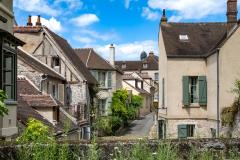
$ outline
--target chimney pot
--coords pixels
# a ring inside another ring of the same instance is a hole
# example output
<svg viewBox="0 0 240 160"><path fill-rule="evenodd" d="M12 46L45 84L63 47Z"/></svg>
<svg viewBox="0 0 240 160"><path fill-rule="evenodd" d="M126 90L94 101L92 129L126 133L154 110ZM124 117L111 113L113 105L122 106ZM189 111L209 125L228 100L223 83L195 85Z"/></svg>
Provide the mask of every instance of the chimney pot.
<svg viewBox="0 0 240 160"><path fill-rule="evenodd" d="M41 16L39 14L37 18L36 26L41 26L42 25L41 22Z"/></svg>
<svg viewBox="0 0 240 160"><path fill-rule="evenodd" d="M237 7L237 0L228 0L227 3L227 22L232 24L236 24L237 22L237 16L238 12Z"/></svg>
<svg viewBox="0 0 240 160"><path fill-rule="evenodd" d="M31 15L29 15L28 19L27 26L32 26L33 24L32 25Z"/></svg>

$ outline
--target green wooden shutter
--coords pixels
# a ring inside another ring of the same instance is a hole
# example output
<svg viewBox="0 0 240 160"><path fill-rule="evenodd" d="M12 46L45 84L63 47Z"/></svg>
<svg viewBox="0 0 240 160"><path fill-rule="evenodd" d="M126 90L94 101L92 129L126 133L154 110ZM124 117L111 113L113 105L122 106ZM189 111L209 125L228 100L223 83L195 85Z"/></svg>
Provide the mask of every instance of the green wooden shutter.
<svg viewBox="0 0 240 160"><path fill-rule="evenodd" d="M199 76L198 79L199 95L199 105L202 106L206 106L207 104L207 83L206 76Z"/></svg>
<svg viewBox="0 0 240 160"><path fill-rule="evenodd" d="M189 106L190 104L189 88L189 76L183 76L183 81L182 79L183 83L182 81L183 87L183 105L185 106Z"/></svg>
<svg viewBox="0 0 240 160"><path fill-rule="evenodd" d="M187 138L187 125L178 125L178 138Z"/></svg>
<svg viewBox="0 0 240 160"><path fill-rule="evenodd" d="M108 72L108 87L111 88L112 86L112 72Z"/></svg>

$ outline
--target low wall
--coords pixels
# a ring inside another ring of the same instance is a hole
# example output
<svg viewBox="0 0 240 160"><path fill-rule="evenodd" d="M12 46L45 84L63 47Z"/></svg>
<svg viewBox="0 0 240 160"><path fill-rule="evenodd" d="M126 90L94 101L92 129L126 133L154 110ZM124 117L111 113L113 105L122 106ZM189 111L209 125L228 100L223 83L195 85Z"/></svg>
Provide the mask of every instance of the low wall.
<svg viewBox="0 0 240 160"><path fill-rule="evenodd" d="M151 149L152 152L155 152L159 144L168 142L172 144L176 147L178 148L178 152L181 153L181 159L187 159L189 152L192 147L194 147L198 150L196 151L207 150L211 149L215 152L227 153L226 154L231 150L236 150L240 153L240 139L192 139L188 140L171 140L162 141L152 140L148 140L144 141ZM133 146L134 145L140 141L138 140L131 140L113 141L107 140L109 141L103 140L105 141L98 141L98 146L101 151L101 156L103 160L107 160L111 159L111 155L114 151L114 147L120 147L124 149L125 151L129 151ZM1 143L0 152L0 160L16 160L17 158L16 154L17 155L16 151L19 146L14 144L15 143ZM83 142L69 142L71 151L78 155L81 155L86 154L88 149L89 143L85 141L81 141Z"/></svg>

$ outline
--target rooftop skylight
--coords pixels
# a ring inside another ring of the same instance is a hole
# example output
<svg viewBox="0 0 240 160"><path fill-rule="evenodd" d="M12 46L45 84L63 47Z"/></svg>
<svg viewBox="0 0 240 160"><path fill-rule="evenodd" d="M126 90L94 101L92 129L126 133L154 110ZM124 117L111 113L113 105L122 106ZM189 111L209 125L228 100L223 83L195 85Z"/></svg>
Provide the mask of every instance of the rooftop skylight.
<svg viewBox="0 0 240 160"><path fill-rule="evenodd" d="M188 41L189 39L188 35L179 35L180 42L181 41Z"/></svg>

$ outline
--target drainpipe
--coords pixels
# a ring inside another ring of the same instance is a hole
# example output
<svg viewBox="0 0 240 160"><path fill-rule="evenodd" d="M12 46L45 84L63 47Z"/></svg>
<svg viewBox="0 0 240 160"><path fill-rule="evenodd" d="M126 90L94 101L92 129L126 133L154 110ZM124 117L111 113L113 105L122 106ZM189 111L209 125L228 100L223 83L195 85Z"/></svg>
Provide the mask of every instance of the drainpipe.
<svg viewBox="0 0 240 160"><path fill-rule="evenodd" d="M219 138L220 132L220 116L219 101L219 56L220 48L218 48L217 51L217 138Z"/></svg>

